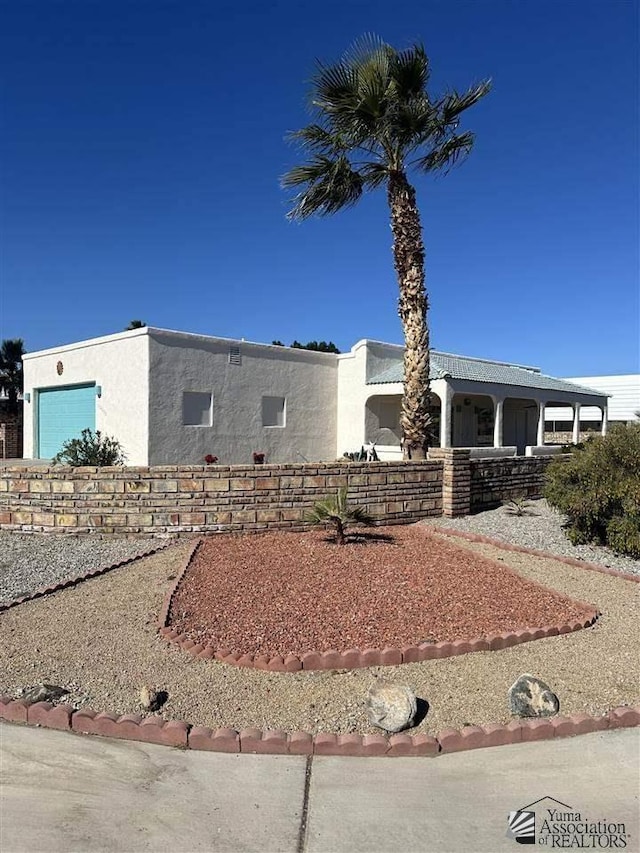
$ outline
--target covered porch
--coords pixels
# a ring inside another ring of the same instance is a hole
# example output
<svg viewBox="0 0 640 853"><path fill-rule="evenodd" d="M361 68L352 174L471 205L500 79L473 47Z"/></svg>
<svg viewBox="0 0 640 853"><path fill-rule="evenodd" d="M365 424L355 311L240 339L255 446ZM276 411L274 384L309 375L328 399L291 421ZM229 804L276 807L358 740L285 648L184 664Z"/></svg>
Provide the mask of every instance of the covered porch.
<svg viewBox="0 0 640 853"><path fill-rule="evenodd" d="M578 443L580 436L580 414L584 407L595 407L601 412L601 434L607 434L607 398L604 394L541 374L535 369L432 352L432 433L430 446L471 448L473 456L502 456L545 455L559 450L559 446L545 444L545 408L556 406L570 407L573 414L573 442ZM402 394L402 365L398 364L368 381L364 417L364 443L375 444L379 459L397 459L402 454L400 420Z"/></svg>

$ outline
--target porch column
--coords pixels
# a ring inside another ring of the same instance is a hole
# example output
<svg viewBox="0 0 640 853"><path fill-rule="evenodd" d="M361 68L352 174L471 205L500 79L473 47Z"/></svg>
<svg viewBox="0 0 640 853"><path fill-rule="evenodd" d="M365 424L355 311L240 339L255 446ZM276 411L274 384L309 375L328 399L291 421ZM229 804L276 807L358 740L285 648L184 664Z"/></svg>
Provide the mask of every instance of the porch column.
<svg viewBox="0 0 640 853"><path fill-rule="evenodd" d="M440 426L440 448L446 448L451 447L451 407L453 395L453 391L450 385L445 382L445 392L441 401Z"/></svg>
<svg viewBox="0 0 640 853"><path fill-rule="evenodd" d="M494 431L493 446L497 448L503 447L503 416L504 398L500 398L494 397Z"/></svg>
<svg viewBox="0 0 640 853"><path fill-rule="evenodd" d="M608 404L606 404L601 408L602 416L602 420L601 433L603 437L607 435L608 427Z"/></svg>
<svg viewBox="0 0 640 853"><path fill-rule="evenodd" d="M542 400L538 402L539 410L538 414L537 437L537 446L544 446L545 421L545 404Z"/></svg>
<svg viewBox="0 0 640 853"><path fill-rule="evenodd" d="M574 445L579 443L580 435L580 411L581 407L579 403L574 403L573 406L574 417L573 420L573 432L572 441Z"/></svg>

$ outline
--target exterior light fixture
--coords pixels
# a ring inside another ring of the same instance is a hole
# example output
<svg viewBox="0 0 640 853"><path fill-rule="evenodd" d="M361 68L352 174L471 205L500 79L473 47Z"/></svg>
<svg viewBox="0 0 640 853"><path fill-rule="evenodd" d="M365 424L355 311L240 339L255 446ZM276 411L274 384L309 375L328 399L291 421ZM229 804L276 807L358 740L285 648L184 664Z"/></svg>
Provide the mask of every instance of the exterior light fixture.
<svg viewBox="0 0 640 853"><path fill-rule="evenodd" d="M100 385L96 385L95 387L96 397L101 398L102 394L102 388Z"/></svg>

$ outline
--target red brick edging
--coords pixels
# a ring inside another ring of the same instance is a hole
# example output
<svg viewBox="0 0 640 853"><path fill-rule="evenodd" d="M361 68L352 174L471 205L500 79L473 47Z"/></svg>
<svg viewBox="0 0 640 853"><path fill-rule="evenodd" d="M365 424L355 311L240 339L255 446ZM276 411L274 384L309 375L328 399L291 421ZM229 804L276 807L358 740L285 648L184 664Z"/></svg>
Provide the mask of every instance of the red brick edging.
<svg viewBox="0 0 640 853"><path fill-rule="evenodd" d="M501 650L526 642L576 631L589 627L597 621L599 612L590 605L577 601L586 611L583 619L530 629L524 629L488 635L476 638L395 647L337 650L331 650L320 652L311 650L300 655L274 656L233 653L228 649L199 644L170 626L169 617L172 602L182 580L196 554L202 539L198 539L194 543L165 598L158 619L159 634L167 641L176 645L193 656L202 659L215 659L226 664L269 671L284 672L363 668L375 666L392 666L446 658L473 652ZM536 581L529 581L539 586Z"/></svg>
<svg viewBox="0 0 640 853"><path fill-rule="evenodd" d="M99 568L49 586L39 588L28 594L13 600L4 603L0 603L0 613L24 603L59 591L68 588L73 587L84 581L94 578L143 558L150 556L168 547L171 542L167 541L159 544L155 547L122 561L103 567Z"/></svg>
<svg viewBox="0 0 640 853"><path fill-rule="evenodd" d="M248 728L239 731L231 728L213 729L176 720L166 721L158 716L142 717L136 714L117 715L85 709L77 710L70 706L40 702L30 705L7 696L0 696L0 719L29 725L190 749L230 753L359 756L433 756L472 749L551 739L614 729L640 726L640 707L620 706L599 717L580 713L543 719L517 719L503 725L466 726L459 730L445 729L436 735L399 733L388 737L380 734L346 734L294 732Z"/></svg>
<svg viewBox="0 0 640 853"><path fill-rule="evenodd" d="M143 717L137 714L118 715L86 709L78 710L69 705L40 702L29 705L22 700L0 695L0 719L35 726L191 749L232 753L358 756L432 756L465 750L557 738L608 730L640 726L640 707L620 706L599 717L580 713L541 719L515 719L507 724L489 724L482 726L466 726L459 730L445 729L436 735L399 733L388 737L380 734L347 734L295 732L249 728L239 730L228 728L213 729L177 720L166 721L160 716ZM427 649L440 650L422 660L481 650L503 648L543 636L553 636L587 626L576 622L561 626L551 626L531 632L521 631L478 640L426 645ZM95 571L4 605L3 609L80 582L160 550L170 543L164 543L159 547L118 564ZM161 610L160 621L166 621L173 596L201 541L197 539L193 544ZM484 537L474 538L468 534L464 538L547 557L554 555L504 545ZM565 558L563 562L638 581L625 574ZM196 656L214 657L208 653L188 640L180 643ZM221 659L237 665L248 665L233 655ZM365 657L369 652L381 655L387 650L352 650ZM487 643L481 648L464 648L478 642ZM325 657L322 662L329 665L331 658ZM378 660L363 665L380 665ZM460 533L446 529L452 536Z"/></svg>

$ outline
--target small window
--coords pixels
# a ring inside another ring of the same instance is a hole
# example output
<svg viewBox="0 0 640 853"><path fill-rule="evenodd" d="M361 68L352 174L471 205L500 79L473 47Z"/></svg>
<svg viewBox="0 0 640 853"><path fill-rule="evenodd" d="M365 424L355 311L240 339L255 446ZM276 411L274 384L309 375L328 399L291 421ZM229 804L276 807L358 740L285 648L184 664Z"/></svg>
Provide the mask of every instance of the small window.
<svg viewBox="0 0 640 853"><path fill-rule="evenodd" d="M183 425L194 426L212 426L212 394L208 392L199 392L185 391L183 394Z"/></svg>
<svg viewBox="0 0 640 853"><path fill-rule="evenodd" d="M264 427L285 427L285 397L262 396L262 423Z"/></svg>
<svg viewBox="0 0 640 853"><path fill-rule="evenodd" d="M236 345L231 345L229 348L228 364L241 365L242 363L242 359L240 347Z"/></svg>

